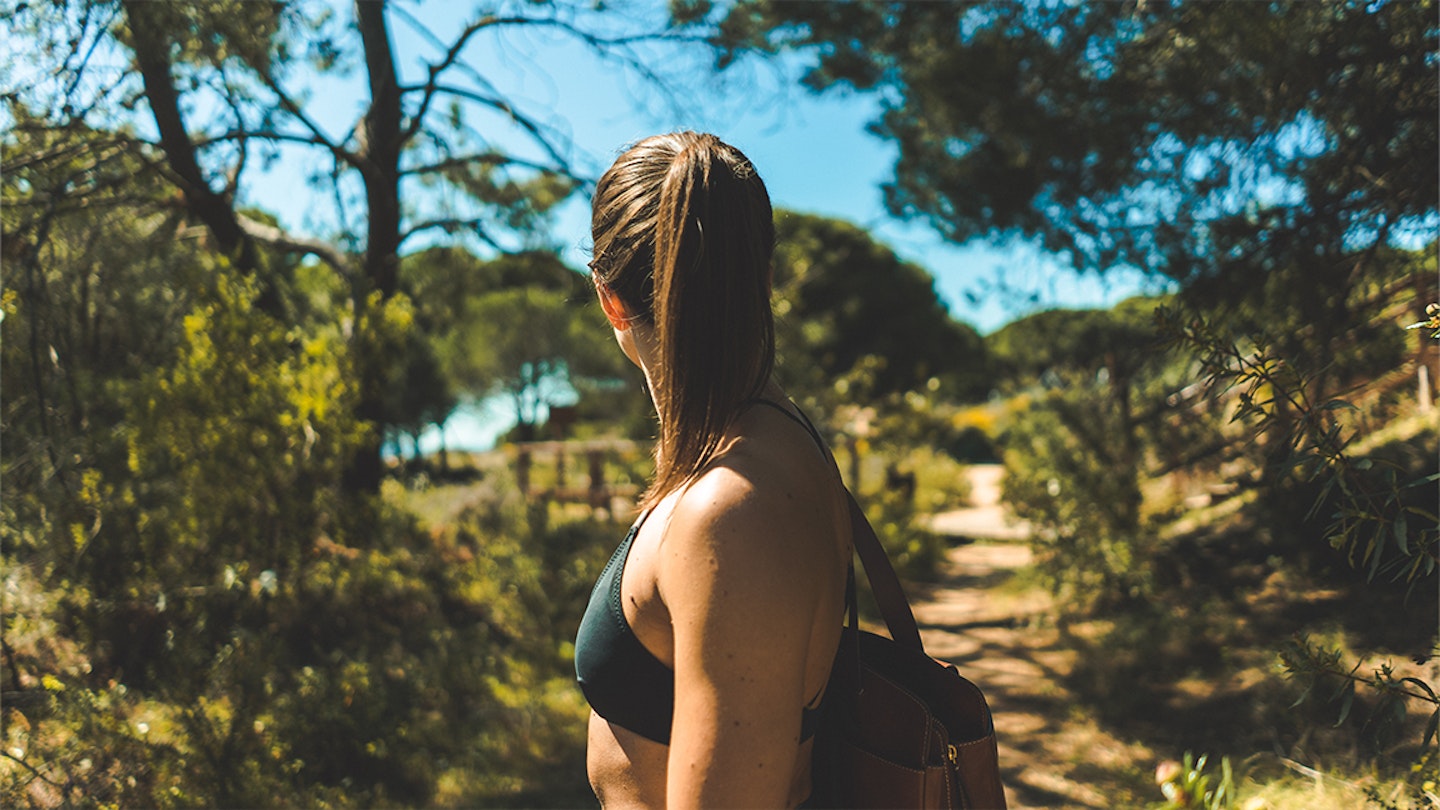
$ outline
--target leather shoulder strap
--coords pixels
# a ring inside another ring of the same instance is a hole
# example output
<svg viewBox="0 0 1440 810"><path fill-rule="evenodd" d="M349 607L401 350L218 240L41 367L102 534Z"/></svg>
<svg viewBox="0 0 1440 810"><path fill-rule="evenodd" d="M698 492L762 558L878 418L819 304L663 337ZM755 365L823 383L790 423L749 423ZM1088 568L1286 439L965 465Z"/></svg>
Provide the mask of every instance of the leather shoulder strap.
<svg viewBox="0 0 1440 810"><path fill-rule="evenodd" d="M850 504L854 548L860 559L888 630L893 640L902 645L923 653L924 649L914 616L899 580L886 554L862 509L852 494L847 492Z"/></svg>

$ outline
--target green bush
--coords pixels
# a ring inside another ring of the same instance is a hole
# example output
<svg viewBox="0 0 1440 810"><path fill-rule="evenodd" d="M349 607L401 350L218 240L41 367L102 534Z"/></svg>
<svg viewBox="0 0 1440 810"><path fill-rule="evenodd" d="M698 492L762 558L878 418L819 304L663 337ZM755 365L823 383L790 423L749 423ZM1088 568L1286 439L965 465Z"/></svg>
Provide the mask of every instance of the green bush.
<svg viewBox="0 0 1440 810"><path fill-rule="evenodd" d="M6 455L3 539L6 596L0 800L5 806L150 807L472 806L526 794L526 803L569 802L588 794L583 765L586 708L574 684L570 644L589 588L615 538L613 527L579 523L535 533L517 497L488 494L453 521L432 528L381 500L344 491L345 460L364 438L354 419L350 345L343 339L343 310L316 310L290 328L255 307L256 285L221 263L193 268L171 314L180 329L131 375L114 375L76 355L73 376L88 375L114 429L57 433L94 401L66 400L43 415L35 397L8 397L5 441L26 452ZM373 310L365 329L395 337L409 328L408 306L398 298ZM30 367L20 345L5 343L6 389ZM22 328L43 313L11 298L5 310Z"/></svg>
<svg viewBox="0 0 1440 810"><path fill-rule="evenodd" d="M1037 568L1052 589L1073 602L1086 605L1143 598L1150 587L1146 564L1155 533L1141 512L1140 470L1122 458L1123 434L1128 430L1106 393L1078 385L1046 393L1013 418L1003 434L1005 472L1003 497L1017 516L1032 525Z"/></svg>

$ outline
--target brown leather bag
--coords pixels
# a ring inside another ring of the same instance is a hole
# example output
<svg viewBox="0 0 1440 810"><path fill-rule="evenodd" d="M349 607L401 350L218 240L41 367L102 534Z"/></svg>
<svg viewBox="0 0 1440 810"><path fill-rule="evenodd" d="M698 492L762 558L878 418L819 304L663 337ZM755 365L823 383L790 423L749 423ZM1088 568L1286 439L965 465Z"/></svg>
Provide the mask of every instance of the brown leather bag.
<svg viewBox="0 0 1440 810"><path fill-rule="evenodd" d="M852 495L851 504L854 544L892 638L858 630L853 569L848 587L848 619L826 693L814 749L812 806L840 808L1006 808L999 772L997 744L990 710L980 690L950 665L926 656L908 600L872 528Z"/></svg>

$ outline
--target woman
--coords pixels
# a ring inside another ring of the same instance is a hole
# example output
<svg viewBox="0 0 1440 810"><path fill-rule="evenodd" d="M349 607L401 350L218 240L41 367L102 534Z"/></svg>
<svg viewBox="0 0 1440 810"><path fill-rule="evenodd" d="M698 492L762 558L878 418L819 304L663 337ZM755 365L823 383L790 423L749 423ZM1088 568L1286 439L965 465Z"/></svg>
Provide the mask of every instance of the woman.
<svg viewBox="0 0 1440 810"><path fill-rule="evenodd" d="M646 376L660 422L655 481L641 501L643 512L598 580L576 641L576 671L591 708L587 767L592 786L605 807L796 807L810 796L810 756L817 711L839 642L851 550L848 504L838 471L818 435L773 380L773 325L769 301L774 228L768 193L748 158L713 136L685 132L648 138L624 153L597 184L592 213L594 283L620 347Z"/></svg>

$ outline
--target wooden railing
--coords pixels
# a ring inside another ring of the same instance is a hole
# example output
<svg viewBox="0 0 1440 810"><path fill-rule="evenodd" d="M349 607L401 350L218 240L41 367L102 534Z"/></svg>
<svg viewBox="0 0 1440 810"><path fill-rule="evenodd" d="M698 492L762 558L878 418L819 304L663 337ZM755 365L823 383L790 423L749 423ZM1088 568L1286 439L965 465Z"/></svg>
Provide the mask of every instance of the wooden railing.
<svg viewBox="0 0 1440 810"><path fill-rule="evenodd" d="M641 493L639 485L628 482L612 483L606 479L606 459L640 452L640 444L631 440L607 439L608 440L524 442L513 444L515 473L519 490L527 500L549 503L583 503L596 510L613 511L613 504L617 497L632 500ZM534 485L536 465L547 460L553 461L554 481L552 486L538 487ZM585 469L585 478L580 482L571 467L574 461L581 461Z"/></svg>

